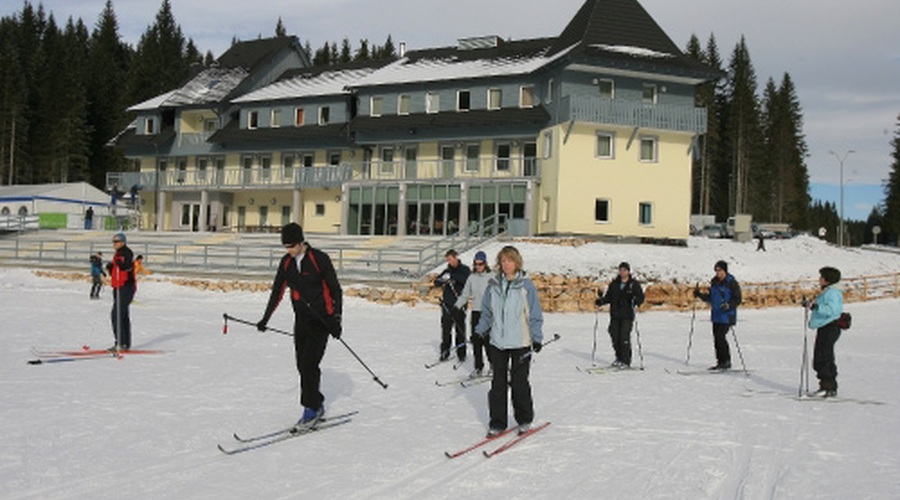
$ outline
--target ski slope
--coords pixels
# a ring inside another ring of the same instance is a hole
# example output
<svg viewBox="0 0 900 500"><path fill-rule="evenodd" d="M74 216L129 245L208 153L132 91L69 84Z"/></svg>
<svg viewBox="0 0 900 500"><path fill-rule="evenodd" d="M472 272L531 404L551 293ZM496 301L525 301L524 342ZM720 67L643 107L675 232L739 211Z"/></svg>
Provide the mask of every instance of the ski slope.
<svg viewBox="0 0 900 500"><path fill-rule="evenodd" d="M0 269L0 487L4 499L128 498L219 499L515 498L692 499L892 499L900 497L900 396L895 386L898 376L900 300L851 304L855 325L837 344L840 396L886 403L868 406L849 401L795 401L803 336L801 309L741 310L737 332L750 373L685 376L669 372L684 368L691 313L653 312L638 316L645 370L588 376L575 368L590 365L594 314L547 314L544 333L563 337L536 356L531 375L537 419L553 425L491 460L475 452L450 461L443 454L475 443L486 431L488 385L437 387L434 382L459 376L448 363L425 371L438 350L438 307L380 306L351 298L344 307L345 339L390 387L383 391L340 344L331 341L323 363L323 389L329 414L359 410L352 423L234 456L224 456L215 445L234 443L231 433L253 434L276 430L299 417L291 339L230 322L228 335L222 335L222 313L255 321L264 309L266 294L204 292L159 282L141 283L133 310L134 348L166 350L166 354L29 366L30 348L65 349L111 345L108 288L100 301L88 301L88 285L38 278L25 269ZM691 368L702 369L714 362L707 311L697 311ZM597 362L609 364L611 351L601 314ZM291 324L290 306L283 304L269 325L287 329ZM732 343L733 363L740 363Z"/></svg>

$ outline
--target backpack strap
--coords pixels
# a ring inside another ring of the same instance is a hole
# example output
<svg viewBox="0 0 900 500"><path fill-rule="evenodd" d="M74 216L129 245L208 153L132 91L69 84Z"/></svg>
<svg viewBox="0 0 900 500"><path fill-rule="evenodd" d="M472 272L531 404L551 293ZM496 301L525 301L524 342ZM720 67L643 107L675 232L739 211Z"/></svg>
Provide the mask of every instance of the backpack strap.
<svg viewBox="0 0 900 500"><path fill-rule="evenodd" d="M326 312L329 316L335 314L334 305L331 291L326 282L323 276L320 268L315 257L315 250L311 247L308 252L312 263L315 268L320 275L321 283L323 290L323 297L325 302Z"/></svg>

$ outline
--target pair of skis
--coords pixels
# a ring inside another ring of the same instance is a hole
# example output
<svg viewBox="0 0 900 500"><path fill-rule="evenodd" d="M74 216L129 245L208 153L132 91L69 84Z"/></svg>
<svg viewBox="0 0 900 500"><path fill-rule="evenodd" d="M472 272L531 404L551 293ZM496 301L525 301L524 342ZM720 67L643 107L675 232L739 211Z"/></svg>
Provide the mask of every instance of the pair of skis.
<svg viewBox="0 0 900 500"><path fill-rule="evenodd" d="M506 451L531 436L549 426L551 422L545 422L522 433L518 434L492 450L483 450L483 454L486 458L490 458ZM512 427L493 437L487 437L470 446L454 452L445 452L446 457L452 459L462 456L507 436L517 430L517 427Z"/></svg>
<svg viewBox="0 0 900 500"><path fill-rule="evenodd" d="M125 350L121 351L105 349L92 349L88 346L83 346L81 350L40 351L32 348L32 352L36 358L28 361L29 365L38 365L69 362L96 359L121 359L126 356L137 355L150 355L163 354L169 351L147 349Z"/></svg>
<svg viewBox="0 0 900 500"><path fill-rule="evenodd" d="M442 387L460 385L461 387L466 388L492 381L492 375L467 375L469 376L460 377L455 379L444 381L435 381L435 386Z"/></svg>
<svg viewBox="0 0 900 500"><path fill-rule="evenodd" d="M639 369L635 369L628 367L602 366L598 366L584 367L575 365L577 371L589 374L595 374L595 375L612 373L623 372L640 371Z"/></svg>
<svg viewBox="0 0 900 500"><path fill-rule="evenodd" d="M281 442L330 428L340 426L351 422L353 417L359 411L352 411L345 413L320 419L312 425L295 425L267 433L249 437L243 437L234 432L233 437L238 446L228 447L218 444L218 450L227 455L233 455L269 446Z"/></svg>

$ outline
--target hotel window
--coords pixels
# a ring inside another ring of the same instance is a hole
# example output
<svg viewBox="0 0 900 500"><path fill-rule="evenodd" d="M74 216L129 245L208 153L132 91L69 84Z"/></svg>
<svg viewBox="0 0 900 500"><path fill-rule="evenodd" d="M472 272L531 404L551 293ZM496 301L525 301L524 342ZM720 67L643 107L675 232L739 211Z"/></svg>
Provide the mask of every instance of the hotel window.
<svg viewBox="0 0 900 500"><path fill-rule="evenodd" d="M545 98L545 102L547 103L551 103L553 99L554 87L554 81L552 78L548 80L547 89L547 93Z"/></svg>
<svg viewBox="0 0 900 500"><path fill-rule="evenodd" d="M432 114L440 112L440 95L431 91L426 94L426 113Z"/></svg>
<svg viewBox="0 0 900 500"><path fill-rule="evenodd" d="M206 181L207 173L207 168L210 160L206 157L197 157L196 159L197 177L198 181Z"/></svg>
<svg viewBox="0 0 900 500"><path fill-rule="evenodd" d="M640 202L639 205L639 224L647 226L648 225L652 225L652 204L648 202Z"/></svg>
<svg viewBox="0 0 900 500"><path fill-rule="evenodd" d="M610 79L599 79L598 84L599 94L601 98L606 99L614 99L615 95L615 88L614 81Z"/></svg>
<svg viewBox="0 0 900 500"><path fill-rule="evenodd" d="M392 174L394 171L394 149L391 147L385 147L381 149L381 153L380 172L383 174Z"/></svg>
<svg viewBox="0 0 900 500"><path fill-rule="evenodd" d="M547 130L543 135L543 153L542 157L545 159L548 159L552 157L553 136L552 131Z"/></svg>
<svg viewBox="0 0 900 500"><path fill-rule="evenodd" d="M208 132L212 132L216 131L218 127L218 123L216 119L205 119L204 122L204 131L210 133Z"/></svg>
<svg viewBox="0 0 900 500"><path fill-rule="evenodd" d="M145 131L144 131L146 135L151 135L156 134L156 119L153 117L146 117L144 123L145 127Z"/></svg>
<svg viewBox="0 0 900 500"><path fill-rule="evenodd" d="M259 116L257 111L249 111L248 114L248 129L257 129L259 124Z"/></svg>
<svg viewBox="0 0 900 500"><path fill-rule="evenodd" d="M614 159L614 140L615 136L613 133L603 132L597 132L597 144L596 157L603 159Z"/></svg>
<svg viewBox="0 0 900 500"><path fill-rule="evenodd" d="M383 97L372 97L370 101L370 117L378 117L382 116L383 110Z"/></svg>
<svg viewBox="0 0 900 500"><path fill-rule="evenodd" d="M314 153L305 153L301 155L301 165L305 168L310 168L314 166Z"/></svg>
<svg viewBox="0 0 900 500"><path fill-rule="evenodd" d="M177 182L181 183L185 182L185 178L187 169L187 158L181 157L176 159L177 171Z"/></svg>
<svg viewBox="0 0 900 500"><path fill-rule="evenodd" d="M319 114L318 121L319 125L325 125L329 124L330 120L330 106L321 106L319 109Z"/></svg>
<svg viewBox="0 0 900 500"><path fill-rule="evenodd" d="M282 113L280 109L273 109L271 112L270 123L270 127L277 128L281 126L281 119Z"/></svg>
<svg viewBox="0 0 900 500"><path fill-rule="evenodd" d="M168 159L166 158L159 158L158 162L157 163L157 167L160 173L164 173L166 171L168 164Z"/></svg>
<svg viewBox="0 0 900 500"><path fill-rule="evenodd" d="M658 140L654 137L642 137L640 140L640 162L653 163L657 162L657 158L658 150L657 152Z"/></svg>
<svg viewBox="0 0 900 500"><path fill-rule="evenodd" d="M544 197L542 200L542 208L541 212L542 214L541 218L542 222L549 222L550 218L551 203L551 199L548 197Z"/></svg>
<svg viewBox="0 0 900 500"><path fill-rule="evenodd" d="M295 111L294 122L295 126L303 126L304 124L304 109L302 108L296 108Z"/></svg>
<svg viewBox="0 0 900 500"><path fill-rule="evenodd" d="M271 156L266 155L260 157L261 173L261 178L264 180L269 180L271 171Z"/></svg>
<svg viewBox="0 0 900 500"><path fill-rule="evenodd" d="M315 216L318 217L324 217L325 215L325 204L321 203L317 203L316 205L315 203Z"/></svg>
<svg viewBox="0 0 900 500"><path fill-rule="evenodd" d="M264 205L259 205L259 226L263 227L268 225L268 206Z"/></svg>
<svg viewBox="0 0 900 500"><path fill-rule="evenodd" d="M295 160L295 155L287 153L282 153L282 175L284 179L289 180L293 179L294 166Z"/></svg>
<svg viewBox="0 0 900 500"><path fill-rule="evenodd" d="M397 111L398 115L409 115L411 108L411 99L410 95L400 95L398 98L398 109Z"/></svg>
<svg viewBox="0 0 900 500"><path fill-rule="evenodd" d="M609 212L610 204L609 200L605 199L595 199L595 222L600 223L609 223Z"/></svg>
<svg viewBox="0 0 900 500"><path fill-rule="evenodd" d="M488 110L497 110L501 109L502 101L502 90L497 88L493 88L488 90Z"/></svg>
<svg viewBox="0 0 900 500"><path fill-rule="evenodd" d="M495 158L495 167L497 171L503 171L505 172L510 170L511 146L509 143L500 143L496 145Z"/></svg>
<svg viewBox="0 0 900 500"><path fill-rule="evenodd" d="M535 104L535 90L533 86L522 86L520 89L520 108L532 108Z"/></svg>
<svg viewBox="0 0 900 500"><path fill-rule="evenodd" d="M480 169L480 144L470 144L466 146L466 151L465 172L478 172Z"/></svg>
<svg viewBox="0 0 900 500"><path fill-rule="evenodd" d="M334 151L328 153L328 164L331 166L339 166L341 162L342 156L340 151Z"/></svg>
<svg viewBox="0 0 900 500"><path fill-rule="evenodd" d="M291 206L287 205L283 205L281 211L281 226L287 225L290 221L291 215Z"/></svg>
<svg viewBox="0 0 900 500"><path fill-rule="evenodd" d="M457 92L457 111L469 111L471 108L471 96L470 91L466 90L461 90Z"/></svg>
<svg viewBox="0 0 900 500"><path fill-rule="evenodd" d="M643 84L643 104L656 104L658 99L658 94L657 85L653 84Z"/></svg>

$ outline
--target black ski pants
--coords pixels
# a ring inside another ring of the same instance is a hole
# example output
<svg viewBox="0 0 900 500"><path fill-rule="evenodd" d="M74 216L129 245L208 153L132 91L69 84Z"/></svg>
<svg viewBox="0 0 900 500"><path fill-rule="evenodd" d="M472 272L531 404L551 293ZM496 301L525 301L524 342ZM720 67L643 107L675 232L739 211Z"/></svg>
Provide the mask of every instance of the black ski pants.
<svg viewBox="0 0 900 500"><path fill-rule="evenodd" d="M451 349L457 345L457 355L460 361L465 360L466 354L465 311L457 308L451 305L442 304L441 329L442 327L441 358L444 359L449 356ZM456 333L455 340L455 344L451 345L451 334L454 328Z"/></svg>
<svg viewBox="0 0 900 500"><path fill-rule="evenodd" d="M296 364L300 379L300 402L303 407L317 409L321 407L325 399L320 390L321 378L320 364L325 352L328 338L327 328L317 320L306 321L298 317L295 321L294 334L294 341Z"/></svg>
<svg viewBox="0 0 900 500"><path fill-rule="evenodd" d="M717 362L717 365L722 366L731 364L731 359L729 345L727 339L727 335L731 327L731 324L721 323L713 323L713 328L714 344Z"/></svg>
<svg viewBox="0 0 900 500"><path fill-rule="evenodd" d="M506 349L499 349L489 344L487 348L493 371L491 387L488 396L489 403L490 429L506 429L508 424L508 394L511 389L514 418L519 425L532 423L534 416L534 411L529 376L531 357L530 348Z"/></svg>
<svg viewBox="0 0 900 500"><path fill-rule="evenodd" d="M813 367L819 380L820 389L832 391L836 391L838 387L836 379L838 374L835 360L834 347L841 334L840 328L835 321L818 329L814 345L813 362Z"/></svg>
<svg viewBox="0 0 900 500"><path fill-rule="evenodd" d="M101 275L92 275L92 285L90 293L90 297L100 297L100 292L102 288L102 280Z"/></svg>
<svg viewBox="0 0 900 500"><path fill-rule="evenodd" d="M630 319L611 319L609 324L608 331L611 338L613 348L615 353L616 359L630 366L632 357L632 350L630 340L634 321Z"/></svg>
<svg viewBox="0 0 900 500"><path fill-rule="evenodd" d="M111 313L111 317L112 327L116 344L120 349L130 349L131 343L130 305L134 297L135 292L135 288L133 284L126 284L119 288L115 289L113 293L114 301Z"/></svg>
<svg viewBox="0 0 900 500"><path fill-rule="evenodd" d="M475 329L480 319L481 311L471 311L471 337L475 370L483 370L484 366L484 355L486 348L483 336L475 334Z"/></svg>

